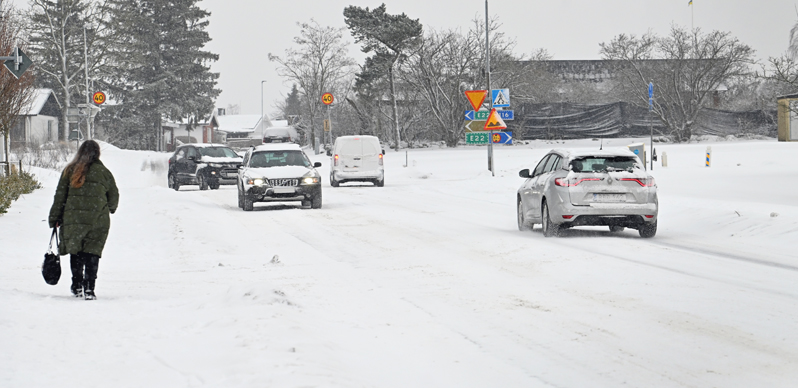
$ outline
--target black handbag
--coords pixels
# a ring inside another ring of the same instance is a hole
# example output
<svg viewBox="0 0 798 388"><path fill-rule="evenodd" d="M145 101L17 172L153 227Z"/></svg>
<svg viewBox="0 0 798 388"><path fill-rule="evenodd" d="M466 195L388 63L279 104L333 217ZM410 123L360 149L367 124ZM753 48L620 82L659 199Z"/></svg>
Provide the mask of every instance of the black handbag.
<svg viewBox="0 0 798 388"><path fill-rule="evenodd" d="M61 273L60 255L58 253L59 239L58 241L57 227L54 227L52 233L48 250L44 256L44 261L42 265L42 274L46 283L50 285L56 285L60 279ZM53 237L56 241L56 251L53 251L52 247Z"/></svg>

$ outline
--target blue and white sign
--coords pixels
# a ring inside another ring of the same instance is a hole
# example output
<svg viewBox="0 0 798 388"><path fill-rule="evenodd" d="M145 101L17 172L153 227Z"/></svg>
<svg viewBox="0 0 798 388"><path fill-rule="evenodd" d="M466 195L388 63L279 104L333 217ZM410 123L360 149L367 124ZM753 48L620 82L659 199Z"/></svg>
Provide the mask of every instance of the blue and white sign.
<svg viewBox="0 0 798 388"><path fill-rule="evenodd" d="M493 135L491 140L493 144L502 144L511 145L512 143L512 132L502 132L496 131L498 132L493 132Z"/></svg>
<svg viewBox="0 0 798 388"><path fill-rule="evenodd" d="M489 111L477 111L469 110L465 112L464 117L466 121L472 121L476 120L479 121L483 121L487 120L490 113ZM496 110L502 120L514 120L514 110Z"/></svg>
<svg viewBox="0 0 798 388"><path fill-rule="evenodd" d="M492 89L492 105L494 108L503 107L510 107L510 93L509 89Z"/></svg>
<svg viewBox="0 0 798 388"><path fill-rule="evenodd" d="M651 111L653 108L653 95L654 87L653 82L650 82L648 86L649 107L649 111Z"/></svg>

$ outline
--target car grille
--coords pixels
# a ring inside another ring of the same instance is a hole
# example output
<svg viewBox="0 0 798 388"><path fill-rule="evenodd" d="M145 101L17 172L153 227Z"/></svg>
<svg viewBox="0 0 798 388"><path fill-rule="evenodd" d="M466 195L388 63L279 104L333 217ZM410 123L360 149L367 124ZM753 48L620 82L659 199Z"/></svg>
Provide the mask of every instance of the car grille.
<svg viewBox="0 0 798 388"><path fill-rule="evenodd" d="M283 187L298 186L299 180L297 179L273 179L269 180L269 185L275 187Z"/></svg>

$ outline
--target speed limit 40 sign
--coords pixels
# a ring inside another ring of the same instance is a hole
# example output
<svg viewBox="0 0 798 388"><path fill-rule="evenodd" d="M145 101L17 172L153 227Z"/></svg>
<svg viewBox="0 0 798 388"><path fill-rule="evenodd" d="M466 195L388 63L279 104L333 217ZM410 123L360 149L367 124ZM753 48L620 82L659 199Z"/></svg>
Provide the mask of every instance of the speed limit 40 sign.
<svg viewBox="0 0 798 388"><path fill-rule="evenodd" d="M333 95L330 93L324 93L322 96L322 102L326 105L330 105L333 103L334 99Z"/></svg>
<svg viewBox="0 0 798 388"><path fill-rule="evenodd" d="M99 105L103 104L106 100L106 95L102 92L97 92L93 94L93 102Z"/></svg>

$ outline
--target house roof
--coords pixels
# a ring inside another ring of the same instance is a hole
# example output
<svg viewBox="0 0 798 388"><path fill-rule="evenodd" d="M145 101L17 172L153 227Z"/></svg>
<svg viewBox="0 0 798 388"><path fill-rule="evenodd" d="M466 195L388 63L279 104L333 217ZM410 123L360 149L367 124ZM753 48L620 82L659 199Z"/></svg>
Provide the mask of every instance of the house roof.
<svg viewBox="0 0 798 388"><path fill-rule="evenodd" d="M34 91L34 95L29 104L21 109L19 115L24 116L33 116L38 115L44 107L53 92L52 89L37 89Z"/></svg>
<svg viewBox="0 0 798 388"><path fill-rule="evenodd" d="M261 115L218 115L214 117L218 125L218 130L229 133L236 132L254 132L256 128L259 124L261 119Z"/></svg>

